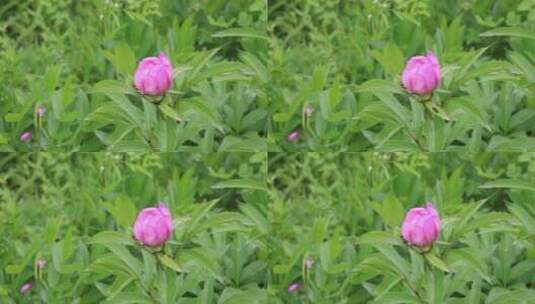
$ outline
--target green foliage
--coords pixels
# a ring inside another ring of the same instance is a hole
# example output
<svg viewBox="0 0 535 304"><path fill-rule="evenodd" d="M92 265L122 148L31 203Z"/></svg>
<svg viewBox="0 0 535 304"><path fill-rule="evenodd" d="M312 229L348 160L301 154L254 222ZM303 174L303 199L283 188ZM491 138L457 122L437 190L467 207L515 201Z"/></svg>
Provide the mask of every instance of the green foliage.
<svg viewBox="0 0 535 304"><path fill-rule="evenodd" d="M4 154L0 159L1 180L0 205L0 303L228 303L267 303L267 245L266 238L268 227L266 216L267 198L265 182L266 159L264 154L240 153L220 153L207 156L177 153L167 154L113 154L109 153L73 154ZM132 237L132 226L137 212L142 208L152 206L160 201L165 202L173 214L175 229L173 239L160 251L138 245ZM20 295L19 288L26 282L32 282L33 287L27 296ZM39 269L35 262L42 257L48 262L44 269ZM230 187L221 187L227 181Z"/></svg>
<svg viewBox="0 0 535 304"><path fill-rule="evenodd" d="M502 0L468 1L450 0L444 1L350 0L321 1L317 0L281 1L273 0L268 7L269 13L268 30L270 37L269 67L272 78L269 89L271 101L271 119L268 144L270 151L431 151L533 151L533 119L535 94L534 85L535 58L532 51L535 47L533 1L506 1ZM399 84L402 68L409 57L426 53L431 50L437 55L442 66L443 77L440 88L428 100L407 94ZM288 142L286 136L296 129L303 134L298 142ZM305 119L303 112L307 106L317 109L313 115Z"/></svg>
<svg viewBox="0 0 535 304"><path fill-rule="evenodd" d="M7 0L0 9L0 17L3 21L0 30L0 150L11 151L53 150L58 151L234 151L265 151L265 140L267 117L267 98L265 93L267 50L265 32L266 4L263 0L247 1L194 1L190 0L132 1L106 0L84 1L25 1ZM153 100L140 95L132 89L134 68L142 57L157 55L161 50L170 57L174 67L175 80L172 89L163 100ZM19 141L20 133L31 131L34 138L26 143ZM36 117L36 110L41 105L48 110L43 118Z"/></svg>
<svg viewBox="0 0 535 304"><path fill-rule="evenodd" d="M533 281L535 250L535 211L534 207L535 189L525 186L535 184L534 154L489 153L463 156L451 153L418 154L340 153L271 153L269 159L270 199L269 218L274 231L269 235L272 246L270 265L273 274L269 283L269 291L274 303L504 303L509 300L518 303L530 303L534 301ZM404 212L410 208L432 201L439 211L442 221L441 237L428 251L407 246L400 236L400 226ZM295 282L302 284L301 290L293 293L287 292L288 286ZM315 261L309 269L305 264L308 259Z"/></svg>

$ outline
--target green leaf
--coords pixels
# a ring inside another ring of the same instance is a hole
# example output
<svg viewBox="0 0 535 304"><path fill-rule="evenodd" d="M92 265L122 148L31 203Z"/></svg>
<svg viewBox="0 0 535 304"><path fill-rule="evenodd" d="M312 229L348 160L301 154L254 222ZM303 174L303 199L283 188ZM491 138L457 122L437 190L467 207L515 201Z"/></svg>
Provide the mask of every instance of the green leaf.
<svg viewBox="0 0 535 304"><path fill-rule="evenodd" d="M25 266L26 265L7 265L5 268L5 272L8 274L18 274L22 272L24 270Z"/></svg>
<svg viewBox="0 0 535 304"><path fill-rule="evenodd" d="M372 244L383 256L387 258L392 265L402 277L408 278L410 274L410 266L408 262L403 258L399 254L394 248L389 245L379 244Z"/></svg>
<svg viewBox="0 0 535 304"><path fill-rule="evenodd" d="M503 36L516 37L532 39L535 39L535 33L531 30L526 29L517 27L503 27L501 28L497 28L480 34L480 36L485 37Z"/></svg>
<svg viewBox="0 0 535 304"><path fill-rule="evenodd" d="M404 64L405 58L402 52L397 45L393 41L389 41L382 52L377 49L371 51L373 56L383 67L388 74L397 76L401 73Z"/></svg>
<svg viewBox="0 0 535 304"><path fill-rule="evenodd" d="M224 279L220 276L221 266L217 260L214 252L200 248L195 248L193 249L184 249L179 251L178 255L179 265L182 265L183 268L187 270L192 270L200 268L206 271L220 282Z"/></svg>
<svg viewBox="0 0 535 304"><path fill-rule="evenodd" d="M514 216L518 218L530 235L535 235L535 218L530 215L520 204L516 203L512 203L507 205L507 206L509 210Z"/></svg>
<svg viewBox="0 0 535 304"><path fill-rule="evenodd" d="M426 253L425 256L426 260L432 265L437 268L445 272L450 272L445 262L435 255L431 253Z"/></svg>
<svg viewBox="0 0 535 304"><path fill-rule="evenodd" d="M255 190L268 191L267 187L264 182L256 180L248 179L230 179L232 180L228 180L217 183L214 185L212 185L212 188L217 189L233 188L246 189L251 189Z"/></svg>
<svg viewBox="0 0 535 304"><path fill-rule="evenodd" d="M124 42L120 42L115 51L115 59L114 64L117 70L122 74L127 77L131 75L134 71L136 64L136 60L135 55L128 45Z"/></svg>
<svg viewBox="0 0 535 304"><path fill-rule="evenodd" d="M121 196L115 203L115 211L114 215L118 223L119 224L124 227L130 227L133 223L136 216L137 211L134 205L127 197Z"/></svg>
<svg viewBox="0 0 535 304"><path fill-rule="evenodd" d="M487 121L487 113L482 109L471 99L464 97L458 97L460 98L455 98L448 101L447 106L448 116L453 118L455 120L462 121L457 119L458 117L466 119L466 118L474 120L482 126L489 131L493 130ZM459 114L465 114L469 117L464 116L456 115Z"/></svg>
<svg viewBox="0 0 535 304"><path fill-rule="evenodd" d="M212 37L220 38L227 37L234 37L247 38L262 39L267 40L268 38L265 32L263 31L258 30L249 28L230 28L232 29L227 29L213 34Z"/></svg>
<svg viewBox="0 0 535 304"><path fill-rule="evenodd" d="M374 94L378 92L387 93L394 93L401 94L404 92L399 85L387 80L379 79L372 79L363 83L357 87L356 92L369 92Z"/></svg>
<svg viewBox="0 0 535 304"><path fill-rule="evenodd" d="M52 66L47 68L44 78L43 82L45 91L49 93L54 92L60 75L61 69L59 66Z"/></svg>
<svg viewBox="0 0 535 304"><path fill-rule="evenodd" d="M158 107L164 115L176 121L177 122L182 122L183 120L181 116L172 108L168 105L166 104L162 104L158 106Z"/></svg>
<svg viewBox="0 0 535 304"><path fill-rule="evenodd" d="M236 288L230 287L226 287L221 294L217 304L265 304L269 303L269 299L266 290L255 287L250 288L246 290L241 290Z"/></svg>
<svg viewBox="0 0 535 304"><path fill-rule="evenodd" d="M207 105L202 100L192 99L180 104L181 112L185 115L190 111L198 114L206 119L210 122L212 126L222 133L224 132L224 127L221 122L221 118L219 114L216 110L211 108Z"/></svg>
<svg viewBox="0 0 535 304"><path fill-rule="evenodd" d="M455 76L456 76L464 80L464 76L466 73L476 62L483 54L488 48L489 47L485 47L477 52L472 57L462 68L459 72L456 72Z"/></svg>
<svg viewBox="0 0 535 304"><path fill-rule="evenodd" d="M177 262L167 255L161 254L159 256L158 254L158 259L162 264L171 269L179 273L185 272L185 270L179 266Z"/></svg>
<svg viewBox="0 0 535 304"><path fill-rule="evenodd" d="M398 121L405 126L409 126L411 119L411 114L408 109L403 106L391 93L387 93L378 91L373 94L378 97L395 115Z"/></svg>
<svg viewBox="0 0 535 304"><path fill-rule="evenodd" d="M468 304L479 304L481 303L480 298L481 300L481 286L482 280L479 276L475 276L472 282L471 289L471 290L468 296Z"/></svg>
<svg viewBox="0 0 535 304"><path fill-rule="evenodd" d="M200 53L191 60L191 65L193 66L193 70L189 73L188 78L194 80L195 80L199 73L211 60L215 55L219 52L220 48L216 48L209 51L205 51Z"/></svg>
<svg viewBox="0 0 535 304"><path fill-rule="evenodd" d="M140 291L136 291L134 292L123 292L119 293L109 300L107 300L103 303L116 304L114 303L129 304L150 304L154 303L154 301L148 298L145 294Z"/></svg>
<svg viewBox="0 0 535 304"><path fill-rule="evenodd" d="M115 80L102 80L93 86L89 93L97 93L110 94L117 93L134 95L136 92L134 88L123 83L123 82Z"/></svg>
<svg viewBox="0 0 535 304"><path fill-rule="evenodd" d="M251 204L240 204L239 207L240 211L245 214L248 218L252 220L255 225L253 226L257 229L263 234L268 234L270 231L270 223L264 214L255 206Z"/></svg>
<svg viewBox="0 0 535 304"><path fill-rule="evenodd" d="M120 244L114 244L106 243L105 246L111 251L127 266L131 273L135 275L139 278L141 277L141 271L143 268L141 262L132 255L127 248Z"/></svg>
<svg viewBox="0 0 535 304"><path fill-rule="evenodd" d="M251 53L247 52L241 52L239 56L242 61L246 63L249 67L251 67L259 79L263 82L268 82L269 80L269 75L268 71L266 67L256 56Z"/></svg>
<svg viewBox="0 0 535 304"><path fill-rule="evenodd" d="M399 236L395 236L390 233L382 231L370 231L360 236L357 241L358 244L383 244L396 245L400 246L404 245Z"/></svg>
<svg viewBox="0 0 535 304"><path fill-rule="evenodd" d="M510 179L498 179L500 180L496 180L484 183L483 185L479 186L479 188L486 189L504 188L511 189L517 189L524 190L535 191L535 187L532 183L518 180Z"/></svg>
<svg viewBox="0 0 535 304"><path fill-rule="evenodd" d="M387 224L391 227L399 227L403 219L404 215L404 210L403 206L397 197L391 194L384 199L382 206L382 215L386 224Z"/></svg>
<svg viewBox="0 0 535 304"><path fill-rule="evenodd" d="M493 278L489 275L488 271L488 267L484 260L475 254L473 249L464 248L462 249L450 249L446 254L447 265L454 270L459 269L466 269L466 267L472 270L477 272L483 279L489 283L493 283Z"/></svg>
<svg viewBox="0 0 535 304"><path fill-rule="evenodd" d="M136 245L135 244L132 238L124 235L125 234L115 231L104 231L95 235L90 239L89 243L92 244L102 244L104 245L111 244L134 245Z"/></svg>
<svg viewBox="0 0 535 304"><path fill-rule="evenodd" d="M485 199L475 203L468 204L468 207L464 209L466 213L459 224L455 225L454 230L455 228L455 234L457 235L465 233L465 227L469 221L472 223L471 219L481 207L487 200Z"/></svg>

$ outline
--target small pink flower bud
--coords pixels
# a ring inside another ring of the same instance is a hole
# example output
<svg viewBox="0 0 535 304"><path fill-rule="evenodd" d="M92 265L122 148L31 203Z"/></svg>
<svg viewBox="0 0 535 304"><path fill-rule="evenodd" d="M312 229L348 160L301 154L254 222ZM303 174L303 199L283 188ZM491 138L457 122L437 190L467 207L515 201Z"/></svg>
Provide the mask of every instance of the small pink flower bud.
<svg viewBox="0 0 535 304"><path fill-rule="evenodd" d="M26 142L30 140L32 136L31 132L25 132L20 135L20 140L24 142Z"/></svg>
<svg viewBox="0 0 535 304"><path fill-rule="evenodd" d="M161 95L171 88L173 81L173 69L170 61L166 55L161 52L158 57L147 57L141 60L134 74L134 86L145 95Z"/></svg>
<svg viewBox="0 0 535 304"><path fill-rule="evenodd" d="M30 289L32 288L32 284L28 282L28 283L23 284L20 289L21 294L26 295L28 292L29 294Z"/></svg>
<svg viewBox="0 0 535 304"><path fill-rule="evenodd" d="M314 263L314 258L312 256L308 256L305 260L305 266L307 269L311 269Z"/></svg>
<svg viewBox="0 0 535 304"><path fill-rule="evenodd" d="M425 207L421 208L413 208L408 211L402 224L401 230L402 238L410 245L418 247L427 247L437 240L439 236L441 228L441 223L438 212L434 207L432 203L427 203Z"/></svg>
<svg viewBox="0 0 535 304"><path fill-rule="evenodd" d="M133 228L135 239L142 243L144 245L151 247L157 247L163 245L171 237L173 230L173 223L170 211L167 208L164 203L159 203L157 207L144 209L138 214Z"/></svg>
<svg viewBox="0 0 535 304"><path fill-rule="evenodd" d="M309 104L310 105L305 106L304 111L305 116L308 118L310 118L313 114L315 110L313 106Z"/></svg>
<svg viewBox="0 0 535 304"><path fill-rule="evenodd" d="M415 56L409 59L402 73L402 83L406 90L413 94L424 95L431 93L439 86L441 78L441 68L437 58L431 51L425 56Z"/></svg>
<svg viewBox="0 0 535 304"><path fill-rule="evenodd" d="M289 284L288 291L290 293L292 293L298 291L300 288L301 290L301 285L298 283L294 283L290 285Z"/></svg>
<svg viewBox="0 0 535 304"><path fill-rule="evenodd" d="M289 134L288 133L287 139L289 142L293 142L299 140L300 136L300 135L299 131L294 131Z"/></svg>
<svg viewBox="0 0 535 304"><path fill-rule="evenodd" d="M40 119L41 118L45 115L46 111L46 108L44 106L40 105L37 109L37 115Z"/></svg>
<svg viewBox="0 0 535 304"><path fill-rule="evenodd" d="M44 266L45 268L47 262L46 261L45 259L41 258L37 261L37 265L40 270L44 269Z"/></svg>

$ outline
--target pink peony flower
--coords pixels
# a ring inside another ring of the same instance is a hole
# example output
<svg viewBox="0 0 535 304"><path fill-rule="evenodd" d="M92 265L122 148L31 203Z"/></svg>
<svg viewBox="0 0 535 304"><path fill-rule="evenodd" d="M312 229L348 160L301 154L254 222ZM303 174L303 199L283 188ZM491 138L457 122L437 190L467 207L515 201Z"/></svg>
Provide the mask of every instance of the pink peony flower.
<svg viewBox="0 0 535 304"><path fill-rule="evenodd" d="M289 142L293 142L299 140L300 136L300 135L299 131L294 131L289 134L288 133L287 139Z"/></svg>
<svg viewBox="0 0 535 304"><path fill-rule="evenodd" d="M409 59L402 73L402 83L406 90L412 93L420 95L425 95L431 93L439 86L441 78L441 67L436 57L431 51L425 56L415 56Z"/></svg>
<svg viewBox="0 0 535 304"><path fill-rule="evenodd" d="M407 241L409 245L420 247L427 247L437 240L439 236L441 228L441 223L438 212L434 207L432 203L427 203L424 208L416 208L410 209L406 215L401 228L401 232L403 239Z"/></svg>
<svg viewBox="0 0 535 304"><path fill-rule="evenodd" d="M134 84L136 88L144 94L149 95L161 95L171 88L173 81L173 69L170 61L164 53L160 52L159 57L147 57L141 60L134 74Z"/></svg>
<svg viewBox="0 0 535 304"><path fill-rule="evenodd" d="M302 286L298 283L294 283L290 285L289 284L288 291L288 292L292 293L298 291L301 287Z"/></svg>
<svg viewBox="0 0 535 304"><path fill-rule="evenodd" d="M24 142L26 142L30 140L32 136L31 132L25 132L20 135L20 140Z"/></svg>
<svg viewBox="0 0 535 304"><path fill-rule="evenodd" d="M157 207L144 209L138 214L133 228L135 239L147 246L154 247L161 246L171 237L173 230L173 221L170 212L163 203L159 203Z"/></svg>
<svg viewBox="0 0 535 304"><path fill-rule="evenodd" d="M21 294L26 295L31 290L32 286L32 284L28 282L28 283L23 284L20 289Z"/></svg>

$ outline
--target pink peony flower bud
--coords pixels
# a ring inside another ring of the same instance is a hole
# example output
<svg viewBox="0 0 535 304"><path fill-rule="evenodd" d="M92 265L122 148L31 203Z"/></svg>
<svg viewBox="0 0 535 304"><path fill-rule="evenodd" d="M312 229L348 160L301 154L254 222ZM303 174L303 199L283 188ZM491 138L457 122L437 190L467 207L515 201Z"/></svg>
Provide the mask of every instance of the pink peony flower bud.
<svg viewBox="0 0 535 304"><path fill-rule="evenodd" d="M47 262L46 261L44 258L40 258L37 262L37 265L40 270L44 269L44 266L45 268Z"/></svg>
<svg viewBox="0 0 535 304"><path fill-rule="evenodd" d="M20 135L20 140L24 142L26 142L30 140L32 136L31 132L25 132Z"/></svg>
<svg viewBox="0 0 535 304"><path fill-rule="evenodd" d="M146 57L139 63L134 75L134 84L136 88L144 94L149 95L161 95L170 89L173 82L173 69L170 61L164 53L160 52L159 57Z"/></svg>
<svg viewBox="0 0 535 304"><path fill-rule="evenodd" d="M438 212L434 207L432 203L427 203L424 208L413 208L408 211L402 224L401 231L403 239L407 241L409 245L420 247L427 247L437 240L439 236L441 228L441 223Z"/></svg>
<svg viewBox="0 0 535 304"><path fill-rule="evenodd" d="M431 93L439 86L441 78L441 67L436 57L431 51L425 56L415 56L409 59L402 73L402 83L406 90L412 93L420 95L425 95Z"/></svg>
<svg viewBox="0 0 535 304"><path fill-rule="evenodd" d="M289 134L288 133L287 139L288 141L293 142L299 140L300 136L300 135L299 131L294 131Z"/></svg>
<svg viewBox="0 0 535 304"><path fill-rule="evenodd" d="M306 105L304 109L304 113L307 118L310 118L313 114L315 110L315 108L311 105Z"/></svg>
<svg viewBox="0 0 535 304"><path fill-rule="evenodd" d="M20 289L21 294L26 295L28 292L29 294L30 289L32 288L32 284L30 283L26 283L22 285Z"/></svg>
<svg viewBox="0 0 535 304"><path fill-rule="evenodd" d="M290 285L289 284L288 291L288 292L292 293L298 291L300 288L301 290L301 285L298 283L294 283Z"/></svg>
<svg viewBox="0 0 535 304"><path fill-rule="evenodd" d="M46 111L46 108L44 106L40 105L37 109L37 115L40 119L41 118L45 115Z"/></svg>
<svg viewBox="0 0 535 304"><path fill-rule="evenodd" d="M162 245L171 237L173 230L173 223L170 211L167 208L164 203L159 203L157 207L144 209L138 214L133 228L135 239L142 243L144 245L152 247L156 247Z"/></svg>
<svg viewBox="0 0 535 304"><path fill-rule="evenodd" d="M311 269L314 264L314 262L315 262L313 257L312 256L308 256L305 260L305 266L307 269Z"/></svg>

